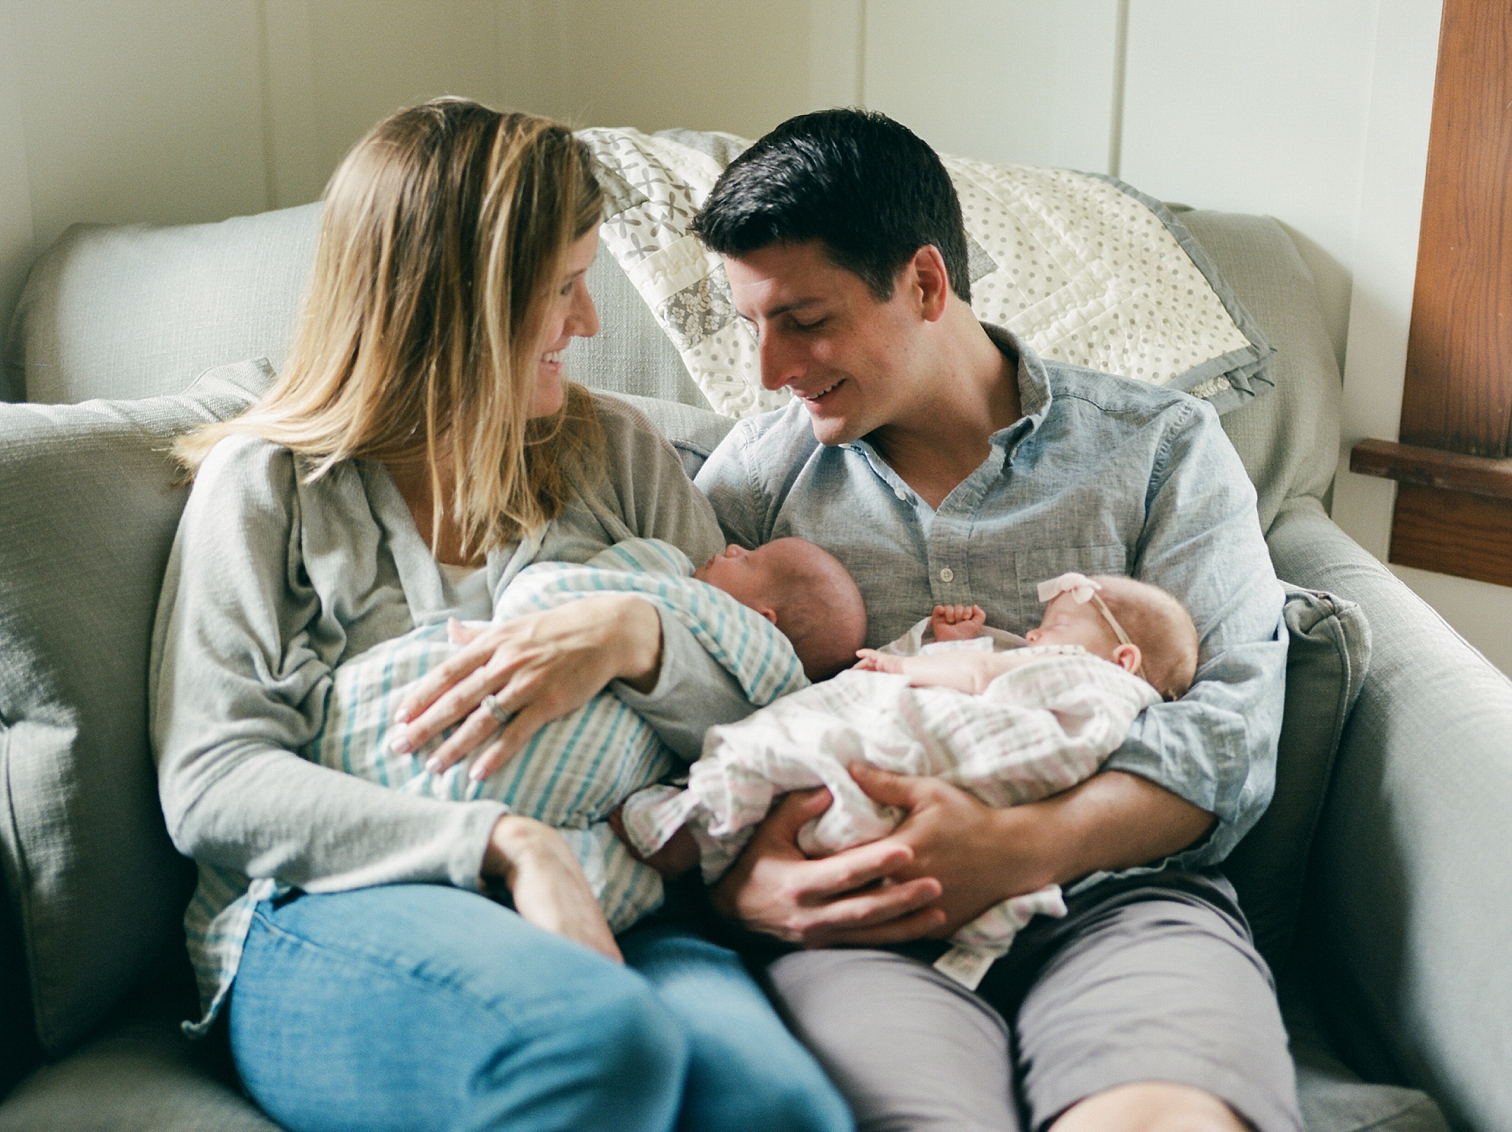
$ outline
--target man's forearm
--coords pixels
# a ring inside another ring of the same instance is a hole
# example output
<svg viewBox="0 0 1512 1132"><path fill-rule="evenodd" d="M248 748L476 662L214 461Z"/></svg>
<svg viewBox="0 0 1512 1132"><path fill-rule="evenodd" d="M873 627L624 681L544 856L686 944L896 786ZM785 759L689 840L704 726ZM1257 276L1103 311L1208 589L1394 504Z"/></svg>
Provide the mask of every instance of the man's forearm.
<svg viewBox="0 0 1512 1132"><path fill-rule="evenodd" d="M1187 848L1205 836L1215 823L1214 816L1149 780L1136 775L1107 770L1054 797L1004 811L1032 837L1042 864L1045 883L1067 884L1097 871L1114 871L1155 862Z"/></svg>

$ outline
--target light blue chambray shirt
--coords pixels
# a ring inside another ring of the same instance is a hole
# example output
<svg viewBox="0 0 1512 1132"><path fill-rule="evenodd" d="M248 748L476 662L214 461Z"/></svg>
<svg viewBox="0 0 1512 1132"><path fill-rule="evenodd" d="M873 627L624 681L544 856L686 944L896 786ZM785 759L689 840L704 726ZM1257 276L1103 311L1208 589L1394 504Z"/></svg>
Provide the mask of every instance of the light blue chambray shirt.
<svg viewBox="0 0 1512 1132"><path fill-rule="evenodd" d="M1183 601L1201 638L1197 681L1181 700L1147 708L1105 766L1141 775L1218 817L1218 824L1197 846L1133 873L1169 866L1195 869L1221 861L1259 817L1272 796L1288 637L1281 618L1283 599L1258 522L1254 490L1212 407L1183 393L1040 358L1006 331L986 327L1001 350L1016 358L1023 418L992 435L990 456L933 511L863 439L830 448L817 444L802 404L739 422L697 475L729 538L750 548L781 536L805 536L830 550L853 574L867 602L869 645L878 646L902 634L938 603L979 604L992 626L1022 634L1042 619L1036 583L1066 571L1129 575L1162 587Z"/></svg>

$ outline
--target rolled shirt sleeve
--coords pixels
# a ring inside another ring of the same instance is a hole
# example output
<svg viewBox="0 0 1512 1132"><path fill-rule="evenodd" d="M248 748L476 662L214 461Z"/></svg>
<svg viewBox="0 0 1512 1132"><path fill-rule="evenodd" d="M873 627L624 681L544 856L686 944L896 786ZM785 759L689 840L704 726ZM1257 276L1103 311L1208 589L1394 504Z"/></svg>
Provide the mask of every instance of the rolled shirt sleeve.
<svg viewBox="0 0 1512 1132"><path fill-rule="evenodd" d="M1154 471L1142 538L1135 550L1132 573L1182 598L1200 634L1199 661L1195 684L1178 702L1155 704L1140 715L1105 768L1139 774L1216 816L1218 822L1207 838L1171 859L1170 864L1191 869L1221 862L1260 817L1272 796L1283 703L1288 637L1282 619L1284 594L1272 568L1255 509L1255 493L1234 450L1209 405L1192 404L1193 423L1173 431L1167 459Z"/></svg>

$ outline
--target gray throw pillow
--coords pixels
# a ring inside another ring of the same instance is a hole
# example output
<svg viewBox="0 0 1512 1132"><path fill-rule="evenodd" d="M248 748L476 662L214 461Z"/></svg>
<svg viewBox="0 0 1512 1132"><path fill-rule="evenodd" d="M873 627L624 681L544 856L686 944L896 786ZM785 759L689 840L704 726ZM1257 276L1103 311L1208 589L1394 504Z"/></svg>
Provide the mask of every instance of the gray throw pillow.
<svg viewBox="0 0 1512 1132"><path fill-rule="evenodd" d="M136 401L92 401L74 405L0 404L0 783L0 869L20 936L5 943L23 957L37 1035L46 1054L58 1056L87 1034L165 946L182 941L181 915L191 887L191 871L169 843L161 814L147 736L146 691L150 637L162 576L186 492L166 451L172 437L200 423L233 414L261 392L272 376L265 362L248 362L208 372L183 394Z"/></svg>
<svg viewBox="0 0 1512 1132"><path fill-rule="evenodd" d="M1290 637L1283 718L1273 799L1262 818L1234 849L1223 868L1235 886L1261 952L1274 969L1280 966L1291 944L1301 901L1307 860L1343 727L1365 678L1370 656L1370 630L1360 605L1334 595L1287 585L1284 615Z"/></svg>

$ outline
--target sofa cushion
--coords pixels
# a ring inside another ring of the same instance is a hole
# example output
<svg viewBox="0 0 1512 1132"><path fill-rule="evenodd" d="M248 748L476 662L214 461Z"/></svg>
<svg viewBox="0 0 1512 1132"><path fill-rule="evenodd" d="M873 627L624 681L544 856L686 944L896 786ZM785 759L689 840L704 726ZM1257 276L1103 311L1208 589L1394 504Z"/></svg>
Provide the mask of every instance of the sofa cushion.
<svg viewBox="0 0 1512 1132"><path fill-rule="evenodd" d="M1334 595L1287 585L1284 615L1289 634L1284 711L1277 763L1275 791L1266 812L1235 848L1223 867L1235 886L1261 953L1274 968L1280 966L1289 948L1302 901L1307 860L1344 724L1364 681L1370 654L1370 630L1359 605Z"/></svg>
<svg viewBox="0 0 1512 1132"><path fill-rule="evenodd" d="M171 437L197 423L235 412L271 378L266 363L247 363L208 374L182 395L131 402L97 401L68 406L0 404L0 867L19 923L37 1035L49 1055L66 1050L97 1022L165 944L181 939L181 916L192 878L166 837L146 732L146 682L149 639L163 571L186 493L165 451Z"/></svg>
<svg viewBox="0 0 1512 1132"><path fill-rule="evenodd" d="M1226 412L1269 386L1263 371L1272 350L1201 248L1166 207L1116 180L1088 174L945 157L945 164L960 195L969 244L973 308L981 319L1013 329L1043 356L1190 391ZM728 135L677 131L650 136L628 129L588 129L579 134L593 150L609 203L602 238L678 350L691 376L717 411L742 416L782 406L789 395L760 387L755 337L735 313L722 265L690 232L692 218L730 157L747 143Z"/></svg>
<svg viewBox="0 0 1512 1132"><path fill-rule="evenodd" d="M266 355L277 369L285 355L313 256L321 206L312 204L205 225L74 225L34 264L16 310L7 345L5 375L13 397L42 402L76 402L93 398L144 398L180 392L209 367Z"/></svg>
<svg viewBox="0 0 1512 1132"><path fill-rule="evenodd" d="M1332 345L1320 314L1312 276L1285 229L1273 218L1204 211L1185 211L1180 216L1278 350L1267 367L1274 389L1223 416L1222 423L1257 490L1257 505L1263 530L1269 531L1288 497L1310 495L1326 505L1338 460L1342 396L1342 384Z"/></svg>
<svg viewBox="0 0 1512 1132"><path fill-rule="evenodd" d="M117 1018L64 1061L38 1069L0 1104L0 1132L245 1132L279 1132L279 1128L240 1092L227 1059L214 1041L191 1044L173 1019L159 1018Z"/></svg>
<svg viewBox="0 0 1512 1132"><path fill-rule="evenodd" d="M1278 994L1296 1073L1298 1100L1306 1132L1448 1132L1448 1125L1439 1107L1425 1092L1400 1085L1367 1082L1337 1058L1317 1013L1310 979L1300 965L1292 964L1280 976Z"/></svg>
<svg viewBox="0 0 1512 1132"><path fill-rule="evenodd" d="M0 930L0 1097L4 1097L18 1080L40 1061L40 1050L37 1046L26 976L26 966L19 927L15 918L15 908L3 876L0 872Z"/></svg>

